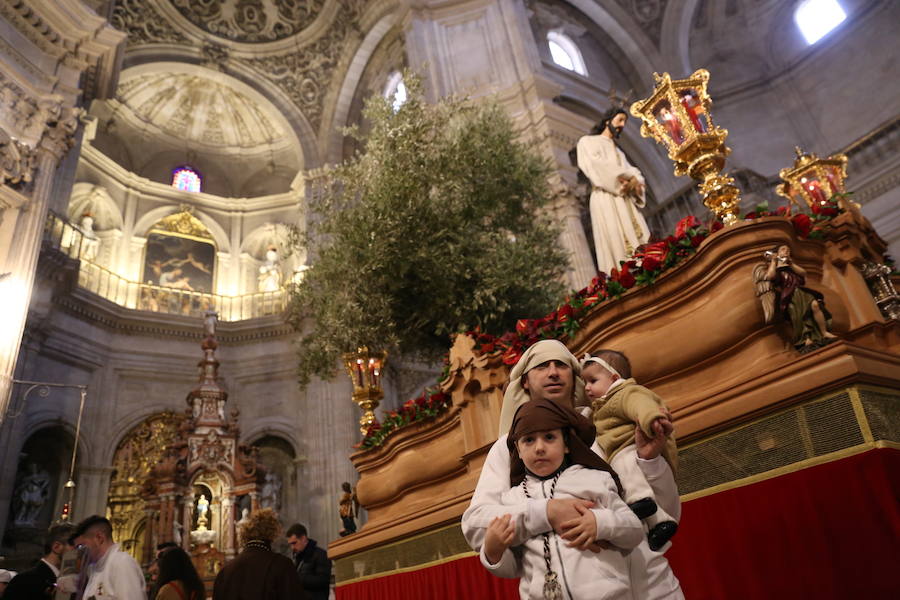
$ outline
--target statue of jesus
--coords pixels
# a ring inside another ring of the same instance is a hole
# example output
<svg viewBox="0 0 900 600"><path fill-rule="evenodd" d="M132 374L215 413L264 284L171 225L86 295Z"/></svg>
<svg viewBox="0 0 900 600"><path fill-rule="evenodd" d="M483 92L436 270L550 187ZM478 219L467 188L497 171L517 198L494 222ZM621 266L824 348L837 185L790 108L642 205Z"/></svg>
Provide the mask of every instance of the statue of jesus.
<svg viewBox="0 0 900 600"><path fill-rule="evenodd" d="M649 231L645 221L639 210L645 206L645 190L644 179L640 171L628 162L622 150L618 148L615 141L621 134L628 117L623 108L612 108L604 114L603 118L591 134L581 137L577 144L577 165L591 183L590 210L598 269L608 274L631 256L638 246L649 241Z"/></svg>

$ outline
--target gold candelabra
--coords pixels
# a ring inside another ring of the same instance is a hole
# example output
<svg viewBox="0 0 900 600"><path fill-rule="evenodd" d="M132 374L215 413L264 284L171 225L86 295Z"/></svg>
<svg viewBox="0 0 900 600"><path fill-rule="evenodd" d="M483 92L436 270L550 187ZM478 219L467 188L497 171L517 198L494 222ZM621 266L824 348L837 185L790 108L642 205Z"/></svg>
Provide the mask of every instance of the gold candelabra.
<svg viewBox="0 0 900 600"><path fill-rule="evenodd" d="M710 73L704 69L699 69L686 79L672 80L668 72L661 75L654 73L656 87L649 98L633 103L630 109L632 115L642 120L641 133L642 137L651 137L667 148L669 158L675 162L674 173L679 176L688 175L700 182L700 191L705 206L727 225L735 224L740 201L740 191L734 184L734 179L721 173L730 150L724 143L728 134L727 130L715 125L710 110L712 101L706 90Z"/></svg>
<svg viewBox="0 0 900 600"><path fill-rule="evenodd" d="M799 147L795 147L796 158L792 167L781 169L779 175L784 182L776 187L776 192L798 206L804 204L811 209L817 204L823 205L836 194L841 194L845 192L845 187L844 183L847 176L847 156L843 154L836 154L824 159L802 151ZM847 208L842 199L841 204L843 208Z"/></svg>
<svg viewBox="0 0 900 600"><path fill-rule="evenodd" d="M383 368L387 355L384 351L370 351L366 346L362 346L355 352L345 353L342 358L353 385L352 400L362 409L363 413L359 421L361 433L365 436L371 426L377 422L374 412L384 395L381 383Z"/></svg>

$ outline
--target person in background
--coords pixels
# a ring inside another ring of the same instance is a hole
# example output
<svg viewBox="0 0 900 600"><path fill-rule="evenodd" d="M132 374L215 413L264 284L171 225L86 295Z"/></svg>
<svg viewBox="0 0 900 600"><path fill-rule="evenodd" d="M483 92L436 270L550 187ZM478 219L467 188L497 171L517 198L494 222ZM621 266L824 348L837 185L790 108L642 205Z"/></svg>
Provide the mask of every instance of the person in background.
<svg viewBox="0 0 900 600"><path fill-rule="evenodd" d="M300 524L294 524L286 532L288 544L293 552L296 570L303 588L308 594L312 600L328 600L332 566L325 550L318 547L316 541L308 538L306 527Z"/></svg>
<svg viewBox="0 0 900 600"><path fill-rule="evenodd" d="M243 546L241 553L233 560L227 563L217 576L214 585L213 600L308 600L308 596L303 590L293 564L290 559L271 550L272 543L279 533L280 527L276 514L272 509L262 509L253 513L241 527L240 535Z"/></svg>
<svg viewBox="0 0 900 600"><path fill-rule="evenodd" d="M206 597L204 585L189 556L181 547L163 549L158 558L159 568L159 576L158 580L159 590L156 596L156 600L202 600Z"/></svg>
<svg viewBox="0 0 900 600"><path fill-rule="evenodd" d="M10 583L3 598L15 600L36 600L54 597L56 584L62 562L62 555L71 548L68 541L74 530L74 526L65 524L51 527L47 534L44 545L44 555L34 567L15 576Z"/></svg>

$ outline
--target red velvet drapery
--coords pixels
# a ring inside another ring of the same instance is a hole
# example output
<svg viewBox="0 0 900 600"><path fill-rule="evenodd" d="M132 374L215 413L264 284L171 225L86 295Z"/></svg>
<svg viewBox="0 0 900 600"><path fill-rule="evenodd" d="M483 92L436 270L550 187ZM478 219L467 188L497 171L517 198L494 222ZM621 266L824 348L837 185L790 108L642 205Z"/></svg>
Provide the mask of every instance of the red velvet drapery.
<svg viewBox="0 0 900 600"><path fill-rule="evenodd" d="M789 599L842 600L864 598L868 600L900 598L900 450L877 449L684 503L680 529L667 556L689 600L765 600ZM337 600L516 600L517 581L491 577L474 556L422 569L368 580L337 587Z"/></svg>

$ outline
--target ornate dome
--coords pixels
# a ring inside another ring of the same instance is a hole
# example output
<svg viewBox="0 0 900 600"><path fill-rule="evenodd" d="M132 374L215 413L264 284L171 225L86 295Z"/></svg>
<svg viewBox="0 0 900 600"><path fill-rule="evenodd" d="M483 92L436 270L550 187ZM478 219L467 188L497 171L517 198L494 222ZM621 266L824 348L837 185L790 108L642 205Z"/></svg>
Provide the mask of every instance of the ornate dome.
<svg viewBox="0 0 900 600"><path fill-rule="evenodd" d="M213 35L235 41L246 43L262 43L280 40L299 33L314 21L324 5L324 0L169 0L174 7L194 25Z"/></svg>
<svg viewBox="0 0 900 600"><path fill-rule="evenodd" d="M153 125L160 131L178 139L215 147L253 148L274 143L285 136L283 125L265 115L256 99L224 82L198 74L157 71L140 73L130 77L125 73L117 91L119 110L144 125Z"/></svg>

